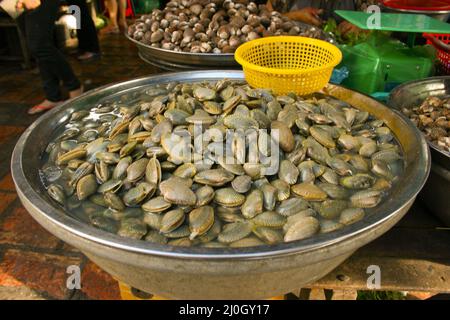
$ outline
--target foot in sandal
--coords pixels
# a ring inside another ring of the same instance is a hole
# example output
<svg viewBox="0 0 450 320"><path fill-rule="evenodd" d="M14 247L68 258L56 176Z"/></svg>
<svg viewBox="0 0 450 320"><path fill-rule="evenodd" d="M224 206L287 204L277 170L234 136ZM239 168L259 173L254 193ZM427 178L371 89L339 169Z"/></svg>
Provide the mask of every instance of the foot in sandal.
<svg viewBox="0 0 450 320"><path fill-rule="evenodd" d="M61 104L62 102L63 101L52 102L54 101L45 100L44 101L34 106L28 110L28 114L32 115L35 114L39 113L44 112L53 108Z"/></svg>
<svg viewBox="0 0 450 320"><path fill-rule="evenodd" d="M94 60L98 58L100 58L101 55L100 52L84 52L84 53L78 56L77 59L82 62L89 62Z"/></svg>

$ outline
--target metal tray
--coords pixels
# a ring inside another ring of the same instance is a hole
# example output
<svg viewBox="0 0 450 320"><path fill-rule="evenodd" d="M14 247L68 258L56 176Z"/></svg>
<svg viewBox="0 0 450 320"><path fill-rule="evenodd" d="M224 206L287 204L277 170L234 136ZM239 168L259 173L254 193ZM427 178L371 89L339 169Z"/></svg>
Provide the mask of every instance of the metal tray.
<svg viewBox="0 0 450 320"><path fill-rule="evenodd" d="M125 34L125 36L137 46L139 53L139 57L145 62L165 70L196 70L220 68L225 69L229 68L234 69L241 67L234 59L234 53L225 53L221 54L207 53L200 53L178 52L152 47L136 40Z"/></svg>
<svg viewBox="0 0 450 320"><path fill-rule="evenodd" d="M388 105L400 111L403 108L411 108L421 104L428 96L446 97L450 97L450 76L443 76L439 77L434 77L408 82L397 87L390 93ZM450 153L444 151L438 148L435 144L428 142L431 149L432 160L447 170L450 170Z"/></svg>
<svg viewBox="0 0 450 320"><path fill-rule="evenodd" d="M39 223L56 236L82 251L90 259L117 279L141 290L168 298L213 299L249 299L266 298L286 293L320 279L335 268L358 249L386 232L406 214L427 179L430 166L429 150L422 134L406 119L382 104L367 96L336 85L329 85L325 92L383 119L396 136L404 153L405 169L400 181L394 185L390 196L364 219L332 233L318 235L312 238L269 246L265 245L259 247L211 249L197 247L185 248L158 244L125 238L97 229L71 217L60 207L51 201L40 180L38 169L42 163L41 156L55 131L68 120L73 111L92 107L102 99L133 92L158 83L204 81L212 81L225 78L243 80L243 73L239 71L201 71L165 74L142 78L98 88L49 111L38 119L26 130L17 143L12 156L12 174L19 197L27 210Z"/></svg>
<svg viewBox="0 0 450 320"><path fill-rule="evenodd" d="M124 36L136 45L138 49L138 56L145 62L164 70L174 71L191 70L207 70L220 68L221 69L239 69L242 67L234 60L234 53L223 53L219 54L209 53L199 53L179 52L153 47L133 39L126 32ZM335 44L336 42L332 35L321 31L321 39L329 42ZM306 28L310 26L300 22L296 22L299 27Z"/></svg>

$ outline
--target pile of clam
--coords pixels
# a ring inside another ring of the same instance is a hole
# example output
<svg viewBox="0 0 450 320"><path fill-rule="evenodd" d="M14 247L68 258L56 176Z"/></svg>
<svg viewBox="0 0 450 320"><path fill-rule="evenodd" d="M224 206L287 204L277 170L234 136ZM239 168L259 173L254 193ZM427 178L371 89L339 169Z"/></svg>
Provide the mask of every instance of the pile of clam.
<svg viewBox="0 0 450 320"><path fill-rule="evenodd" d="M74 112L68 122L46 149L47 159L40 172L50 197L64 207L69 214L98 228L126 237L179 246L238 247L280 243L308 238L321 233L332 232L361 219L378 205L402 171L401 153L392 132L382 121L343 102L330 97L317 96L306 99L293 94L277 95L268 90L250 88L246 83L224 79L217 82L160 84L123 95L119 99L103 101L91 109Z"/></svg>
<svg viewBox="0 0 450 320"><path fill-rule="evenodd" d="M216 0L212 1L200 0L171 0L163 10L155 10L149 15L145 15L138 19L128 28L128 35L134 39L153 47L180 52L203 53L233 53L239 45L247 41L267 36L282 35L298 35L317 38L322 36L322 31L312 26L302 25L290 20L276 11L271 12L263 5L258 5L247 0Z"/></svg>
<svg viewBox="0 0 450 320"><path fill-rule="evenodd" d="M440 149L446 152L450 152L450 99L442 99L432 96L424 100L424 102L419 106L411 108L402 108L402 112L411 119L414 124L425 134L426 138Z"/></svg>

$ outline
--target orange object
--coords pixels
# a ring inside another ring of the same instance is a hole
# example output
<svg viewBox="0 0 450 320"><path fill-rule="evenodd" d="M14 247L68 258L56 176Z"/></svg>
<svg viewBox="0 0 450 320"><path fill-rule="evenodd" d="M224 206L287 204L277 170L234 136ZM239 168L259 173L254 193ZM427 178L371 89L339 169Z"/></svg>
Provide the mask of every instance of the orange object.
<svg viewBox="0 0 450 320"><path fill-rule="evenodd" d="M131 288L131 287L119 281L118 282L119 288L122 300L168 300L164 298L159 296L158 296L141 292Z"/></svg>
<svg viewBox="0 0 450 320"><path fill-rule="evenodd" d="M425 11L431 11L450 10L450 4L448 0L426 0L428 1L420 0L384 0L383 5L390 8L410 10Z"/></svg>
<svg viewBox="0 0 450 320"><path fill-rule="evenodd" d="M118 282L119 288L122 300L169 300L163 297L140 292L123 283L119 281ZM284 300L284 296L280 294L280 296L273 297L265 300Z"/></svg>

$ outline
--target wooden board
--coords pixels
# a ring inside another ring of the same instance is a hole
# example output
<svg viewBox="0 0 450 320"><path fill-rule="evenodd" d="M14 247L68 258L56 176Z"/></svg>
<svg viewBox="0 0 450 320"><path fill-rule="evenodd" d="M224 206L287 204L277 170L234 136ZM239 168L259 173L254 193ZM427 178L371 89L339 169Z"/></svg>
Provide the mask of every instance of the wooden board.
<svg viewBox="0 0 450 320"><path fill-rule="evenodd" d="M367 280L370 275L366 272L369 265L376 265L380 267L381 275L381 290L404 291L421 291L437 293L450 293L450 228L446 228L443 224L424 210L419 202L417 202L407 214L394 228L378 239L359 250L344 263L324 278L311 286L313 288L344 290L367 290Z"/></svg>

